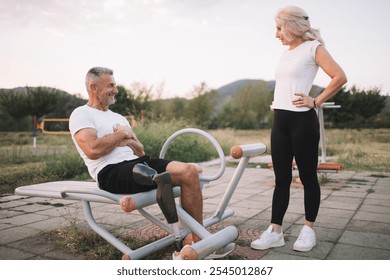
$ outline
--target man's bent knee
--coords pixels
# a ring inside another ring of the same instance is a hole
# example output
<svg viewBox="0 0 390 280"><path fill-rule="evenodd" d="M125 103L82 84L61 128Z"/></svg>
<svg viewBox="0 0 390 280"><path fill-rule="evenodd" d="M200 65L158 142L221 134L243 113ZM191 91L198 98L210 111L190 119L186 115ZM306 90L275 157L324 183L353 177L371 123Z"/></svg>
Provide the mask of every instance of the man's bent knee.
<svg viewBox="0 0 390 280"><path fill-rule="evenodd" d="M172 177L172 181L179 185L184 184L190 184L199 183L199 169L196 165L188 163L180 162L172 161L174 162L169 163L167 167L167 171L170 172L170 173Z"/></svg>

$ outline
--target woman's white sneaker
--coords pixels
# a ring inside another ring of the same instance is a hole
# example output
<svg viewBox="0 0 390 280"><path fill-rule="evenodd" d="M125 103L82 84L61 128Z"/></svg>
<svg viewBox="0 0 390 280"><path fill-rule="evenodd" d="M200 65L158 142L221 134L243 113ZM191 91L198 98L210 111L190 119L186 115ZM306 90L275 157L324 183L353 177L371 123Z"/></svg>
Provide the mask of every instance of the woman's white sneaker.
<svg viewBox="0 0 390 280"><path fill-rule="evenodd" d="M298 238L294 244L293 249L297 251L306 252L310 251L316 244L316 236L314 230L308 226L304 225L304 226L301 231Z"/></svg>
<svg viewBox="0 0 390 280"><path fill-rule="evenodd" d="M275 232L272 232L273 226L274 225L270 225L267 230L262 233L259 238L251 243L251 248L258 250L263 250L271 248L284 246L285 244L283 233L283 230L279 233Z"/></svg>

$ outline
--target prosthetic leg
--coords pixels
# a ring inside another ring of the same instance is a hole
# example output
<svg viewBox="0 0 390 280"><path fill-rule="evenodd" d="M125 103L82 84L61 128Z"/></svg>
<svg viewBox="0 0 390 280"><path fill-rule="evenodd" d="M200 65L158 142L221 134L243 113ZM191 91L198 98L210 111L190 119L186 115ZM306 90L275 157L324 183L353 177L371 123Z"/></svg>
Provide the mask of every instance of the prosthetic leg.
<svg viewBox="0 0 390 280"><path fill-rule="evenodd" d="M145 185L150 185L157 184L156 200L165 217L167 221L172 227L175 238L176 247L180 252L181 248L180 232L178 224L178 217L171 180L169 172L166 172L159 174L153 169L146 165L142 164L136 164L133 169L133 173L134 179L138 184Z"/></svg>

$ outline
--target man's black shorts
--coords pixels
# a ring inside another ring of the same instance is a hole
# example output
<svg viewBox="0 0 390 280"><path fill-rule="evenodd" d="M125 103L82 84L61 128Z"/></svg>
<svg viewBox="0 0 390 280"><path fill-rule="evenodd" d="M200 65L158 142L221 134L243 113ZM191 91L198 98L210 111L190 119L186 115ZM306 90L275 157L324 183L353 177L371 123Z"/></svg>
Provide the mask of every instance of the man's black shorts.
<svg viewBox="0 0 390 280"><path fill-rule="evenodd" d="M159 173L165 172L167 166L172 160L158 159L150 159L147 155L134 160L126 161L121 162L116 164L112 164L105 167L98 173L98 178L99 188L100 188L109 192L119 194L132 194L136 193L145 192L156 188L156 186L150 186L140 185L135 182L133 178L133 168L135 164L140 163L145 163L150 167L154 169Z"/></svg>

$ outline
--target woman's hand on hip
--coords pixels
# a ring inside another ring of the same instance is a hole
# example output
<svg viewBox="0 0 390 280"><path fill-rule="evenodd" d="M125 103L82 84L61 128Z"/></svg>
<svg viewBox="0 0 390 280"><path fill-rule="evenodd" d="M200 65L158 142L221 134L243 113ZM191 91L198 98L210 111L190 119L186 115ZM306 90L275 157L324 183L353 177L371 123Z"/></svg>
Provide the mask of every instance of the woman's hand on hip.
<svg viewBox="0 0 390 280"><path fill-rule="evenodd" d="M313 108L315 107L314 103L313 98L310 97L305 95L302 93L295 93L294 95L298 97L292 101L292 104L297 107L304 107Z"/></svg>

